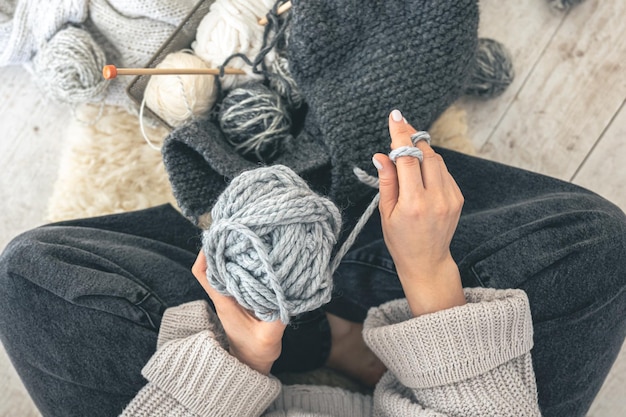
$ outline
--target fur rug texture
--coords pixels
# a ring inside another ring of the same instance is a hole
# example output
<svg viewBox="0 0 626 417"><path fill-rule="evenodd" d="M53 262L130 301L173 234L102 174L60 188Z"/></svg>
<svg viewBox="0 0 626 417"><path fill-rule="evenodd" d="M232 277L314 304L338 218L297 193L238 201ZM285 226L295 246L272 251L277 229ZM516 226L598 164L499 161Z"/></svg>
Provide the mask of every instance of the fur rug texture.
<svg viewBox="0 0 626 417"><path fill-rule="evenodd" d="M138 117L119 107L86 105L77 109L75 119L68 128L58 176L48 206L47 221L57 221L117 213L152 207L164 203L170 203L176 206L162 161L160 152L150 147L141 135ZM430 128L433 144L469 154L475 154L475 150L467 135L466 111L453 105ZM155 146L159 147L168 132L164 127L146 122L146 133Z"/></svg>
<svg viewBox="0 0 626 417"><path fill-rule="evenodd" d="M154 206L165 203L175 203L163 164L160 152L148 146L140 131L138 117L119 107L86 105L77 109L75 119L68 128L59 171L48 206L47 221L57 221L124 212ZM146 133L153 143L158 147L168 132L165 128L152 124L146 127Z"/></svg>

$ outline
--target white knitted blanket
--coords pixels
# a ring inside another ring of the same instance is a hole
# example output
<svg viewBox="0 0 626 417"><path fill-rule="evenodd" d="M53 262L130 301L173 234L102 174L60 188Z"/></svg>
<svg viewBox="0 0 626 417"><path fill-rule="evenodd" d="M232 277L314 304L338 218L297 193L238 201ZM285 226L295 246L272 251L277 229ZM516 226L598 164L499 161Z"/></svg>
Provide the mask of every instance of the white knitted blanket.
<svg viewBox="0 0 626 417"><path fill-rule="evenodd" d="M133 67L144 66L188 14L199 0L4 0L0 0L0 66L28 64L57 33L68 25L75 25L89 32L105 53L108 63L123 67ZM106 104L127 105L128 101L124 90L130 79L120 78L111 82L104 100Z"/></svg>

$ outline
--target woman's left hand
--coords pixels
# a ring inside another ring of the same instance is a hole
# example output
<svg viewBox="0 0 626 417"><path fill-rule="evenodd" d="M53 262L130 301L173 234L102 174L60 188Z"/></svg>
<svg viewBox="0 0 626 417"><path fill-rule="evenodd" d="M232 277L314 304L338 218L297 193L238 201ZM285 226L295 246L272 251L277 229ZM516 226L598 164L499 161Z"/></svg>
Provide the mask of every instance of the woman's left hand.
<svg viewBox="0 0 626 417"><path fill-rule="evenodd" d="M205 290L213 302L218 316L229 340L231 354L247 365L261 373L268 375L274 362L280 355L282 347L282 339L286 325L279 320L272 322L265 322L258 319L249 311L240 306L234 298L221 294L211 287L206 276L207 263L204 254L201 250L192 268L193 274Z"/></svg>

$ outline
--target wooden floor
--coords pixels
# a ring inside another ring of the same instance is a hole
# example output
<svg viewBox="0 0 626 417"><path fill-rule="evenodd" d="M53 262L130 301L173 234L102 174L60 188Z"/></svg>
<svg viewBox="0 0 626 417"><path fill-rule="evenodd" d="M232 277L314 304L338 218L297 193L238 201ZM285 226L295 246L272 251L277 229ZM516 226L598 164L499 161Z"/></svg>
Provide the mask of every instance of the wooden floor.
<svg viewBox="0 0 626 417"><path fill-rule="evenodd" d="M467 108L471 134L480 156L554 176L590 188L626 209L626 18L626 3L622 0L588 0L567 14L550 11L545 0L520 0L513 2L481 0L481 36L494 38L506 44L513 55L517 77L514 83L502 97L489 101L464 99L462 103ZM0 177L0 249L19 232L41 224L57 169L64 129L71 117L70 109L43 101L22 68L0 68L0 122L3 134L0 140L0 165L3 171ZM589 413L593 417L618 417L626 415L626 353L624 349ZM0 417L35 415L4 355L0 351Z"/></svg>

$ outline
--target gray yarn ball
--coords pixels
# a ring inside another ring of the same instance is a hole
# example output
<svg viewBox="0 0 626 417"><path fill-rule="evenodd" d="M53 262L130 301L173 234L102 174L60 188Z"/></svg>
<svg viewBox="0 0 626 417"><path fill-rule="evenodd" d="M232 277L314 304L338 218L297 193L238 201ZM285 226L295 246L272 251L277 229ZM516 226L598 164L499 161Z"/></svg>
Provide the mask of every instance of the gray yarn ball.
<svg viewBox="0 0 626 417"><path fill-rule="evenodd" d="M106 63L106 57L104 52L87 31L73 26L68 26L55 34L44 46L33 59L33 65L36 82L46 95L54 99L65 103L76 104L91 102L102 99L109 82L102 77L102 69Z"/></svg>
<svg viewBox="0 0 626 417"><path fill-rule="evenodd" d="M331 253L337 241L341 227L341 216L337 207L329 200L314 193L302 179L290 169L282 165L276 165L244 172L236 177L220 196L212 210L212 225L203 234L203 248L207 261L207 278L211 286L222 294L234 297L241 306L253 312L260 320L289 322L290 317L316 309L330 301L332 288Z"/></svg>
<svg viewBox="0 0 626 417"><path fill-rule="evenodd" d="M291 118L279 95L263 85L258 83L253 83L231 90L222 102L218 118L221 129L227 140L242 156L254 161L269 162L274 158L279 155L284 144L291 139Z"/></svg>
<svg viewBox="0 0 626 417"><path fill-rule="evenodd" d="M484 38L478 39L478 48L471 77L465 89L465 94L484 98L491 98L500 95L514 81L514 72L511 55L502 44L492 39Z"/></svg>

